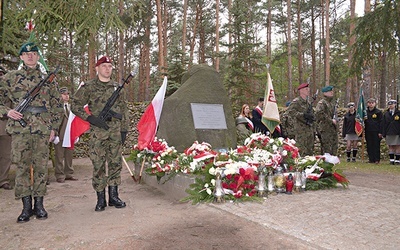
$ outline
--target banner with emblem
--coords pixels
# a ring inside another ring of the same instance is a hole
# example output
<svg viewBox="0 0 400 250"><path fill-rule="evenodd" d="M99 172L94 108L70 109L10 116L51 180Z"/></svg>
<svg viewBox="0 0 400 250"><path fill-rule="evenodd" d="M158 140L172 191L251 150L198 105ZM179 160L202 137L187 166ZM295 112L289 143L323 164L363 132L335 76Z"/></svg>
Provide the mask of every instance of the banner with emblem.
<svg viewBox="0 0 400 250"><path fill-rule="evenodd" d="M363 132L364 128L364 120L365 120L367 116L366 114L366 110L363 92L362 88L360 88L360 93L359 100L357 106L356 116L355 121L355 131L358 136L361 136Z"/></svg>
<svg viewBox="0 0 400 250"><path fill-rule="evenodd" d="M275 96L271 78L269 72L267 72L267 86L265 92L264 103L262 119L262 123L267 127L271 134L272 134L280 123L280 117L278 108Z"/></svg>

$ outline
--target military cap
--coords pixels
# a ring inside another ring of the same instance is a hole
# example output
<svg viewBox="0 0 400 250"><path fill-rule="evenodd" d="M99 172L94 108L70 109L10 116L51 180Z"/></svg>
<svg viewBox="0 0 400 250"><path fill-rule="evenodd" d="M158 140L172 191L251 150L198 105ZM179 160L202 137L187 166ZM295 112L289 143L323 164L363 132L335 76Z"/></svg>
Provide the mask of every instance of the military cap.
<svg viewBox="0 0 400 250"><path fill-rule="evenodd" d="M29 42L24 44L23 44L20 49L19 53L21 56L23 52L38 52L39 49L38 48L35 43L31 42Z"/></svg>
<svg viewBox="0 0 400 250"><path fill-rule="evenodd" d="M375 103L376 101L376 99L374 98L369 98L367 101L367 103Z"/></svg>
<svg viewBox="0 0 400 250"><path fill-rule="evenodd" d="M111 59L107 56L104 56L100 58L97 62L95 66L97 67L98 66L104 63L112 63Z"/></svg>
<svg viewBox="0 0 400 250"><path fill-rule="evenodd" d="M333 90L333 86L326 86L321 89L321 90L323 93L328 92Z"/></svg>
<svg viewBox="0 0 400 250"><path fill-rule="evenodd" d="M349 102L347 105L348 108L353 107L355 107L355 103L353 102Z"/></svg>
<svg viewBox="0 0 400 250"><path fill-rule="evenodd" d="M258 101L260 102L264 102L264 98L261 97L261 99L260 97Z"/></svg>
<svg viewBox="0 0 400 250"><path fill-rule="evenodd" d="M69 92L67 87L61 87L59 90L60 93L62 94L67 93L68 95L68 91Z"/></svg>
<svg viewBox="0 0 400 250"><path fill-rule="evenodd" d="M396 104L397 104L397 101L392 99L393 100L389 100L387 104L389 105Z"/></svg>
<svg viewBox="0 0 400 250"><path fill-rule="evenodd" d="M301 90L301 89L309 87L309 84L307 83L303 83L299 85L297 89L297 90Z"/></svg>

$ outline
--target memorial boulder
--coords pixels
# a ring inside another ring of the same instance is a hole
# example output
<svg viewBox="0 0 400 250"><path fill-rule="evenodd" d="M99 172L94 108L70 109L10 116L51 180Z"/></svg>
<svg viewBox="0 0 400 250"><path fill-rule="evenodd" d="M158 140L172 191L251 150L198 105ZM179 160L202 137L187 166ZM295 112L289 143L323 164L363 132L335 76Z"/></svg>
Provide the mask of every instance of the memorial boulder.
<svg viewBox="0 0 400 250"><path fill-rule="evenodd" d="M178 151L182 151L186 148L192 145L194 141L210 143L214 149L224 148L228 149L236 147L236 129L232 111L231 104L219 73L214 69L205 65L194 65L182 78L182 86L174 93L165 99L163 109L159 123L159 128L156 137L165 139L170 146L174 146Z"/></svg>

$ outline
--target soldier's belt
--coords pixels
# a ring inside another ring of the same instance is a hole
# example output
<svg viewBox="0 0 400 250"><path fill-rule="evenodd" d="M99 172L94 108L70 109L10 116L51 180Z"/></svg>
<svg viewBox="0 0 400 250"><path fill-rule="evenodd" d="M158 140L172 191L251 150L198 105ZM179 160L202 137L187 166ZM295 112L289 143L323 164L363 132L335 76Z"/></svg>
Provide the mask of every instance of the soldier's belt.
<svg viewBox="0 0 400 250"><path fill-rule="evenodd" d="M30 106L28 107L27 107L25 111L33 114L37 114L44 113L48 111L46 107L44 106Z"/></svg>

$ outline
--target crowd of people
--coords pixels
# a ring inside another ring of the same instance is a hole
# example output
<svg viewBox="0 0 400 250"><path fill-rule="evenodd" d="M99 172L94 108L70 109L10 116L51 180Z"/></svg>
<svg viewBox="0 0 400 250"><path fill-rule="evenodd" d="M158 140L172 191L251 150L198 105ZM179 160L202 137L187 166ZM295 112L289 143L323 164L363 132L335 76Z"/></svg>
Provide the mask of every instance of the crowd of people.
<svg viewBox="0 0 400 250"><path fill-rule="evenodd" d="M15 198L22 200L23 209L17 219L18 223L28 222L33 215L39 220L48 219L48 214L44 206L44 200L49 182L48 167L50 149L54 144L55 154L55 179L59 183L78 180L74 175L74 169L72 164L73 150L62 146L62 141L71 112L90 123L90 156L93 166L93 172L92 185L97 194L97 201L94 211L104 211L107 205L122 209L127 204L119 198L118 187L121 183L122 155L122 146L126 138L128 129L128 112L124 90L119 90L117 97L113 102L111 115L98 117L119 84L111 79L113 64L110 58L106 56L100 57L95 66L97 77L83 84L70 101L68 88L59 86L56 80L55 72L49 74L42 71L39 63L40 55L38 45L29 41L21 46L19 54L22 63L19 69L7 71L0 66L0 111L1 115L0 126L0 188L7 190L14 190ZM16 168L14 188L11 186L8 175L12 163ZM105 193L106 187L108 187L108 204ZM85 110L85 106L89 106L89 113Z"/></svg>
<svg viewBox="0 0 400 250"><path fill-rule="evenodd" d="M262 116L264 101L263 97L259 99L257 104L251 112L249 104L244 104L240 114L236 120L239 142L240 143L250 134L259 132L269 135L274 138L279 137L290 138L296 140L296 145L300 150L300 154L304 156L328 153L332 155L338 155L339 135L340 137L339 124L339 119L337 114L338 104L338 100L334 96L334 86L325 86L321 90L323 96L314 107L313 104L317 97L311 95L309 83L302 83L297 88L298 96L293 100L286 103L285 109L281 114L281 122L275 131L269 131L266 126L262 123ZM384 138L389 150L389 161L391 165L400 164L400 113L396 100L390 100L387 104L387 109L383 112L376 107L376 98L369 98L367 101L366 118L364 121L365 138L369 162L379 164L381 159L380 142ZM342 118L342 128L341 135L346 142L346 146L345 153L347 162L356 162L361 137L356 132L356 106L354 102L347 103L347 111ZM316 140L319 140L321 150L317 153L314 147Z"/></svg>
<svg viewBox="0 0 400 250"><path fill-rule="evenodd" d="M7 71L0 66L0 153L0 189L15 191L15 198L22 200L23 209L16 221L20 223L27 222L34 214L37 219L46 219L48 214L44 207L44 200L49 182L48 169L49 149L54 143L55 155L55 178L58 183L78 180L74 175L74 169L72 164L73 150L62 146L62 141L71 112L91 124L89 135L89 155L93 165L92 186L98 196L94 211L104 211L107 205L122 209L127 204L119 198L118 187L121 183L122 155L122 147L126 138L129 124L126 92L122 88L113 102L112 111L108 116L101 116L111 96L115 96L118 83L112 80L113 64L110 58L106 56L100 57L95 66L97 77L81 85L78 91L70 98L68 87L61 87L54 79L50 80L41 69L38 62L40 58L39 47L34 43L30 42L22 45L19 54L22 64L19 69ZM269 134L273 137L288 137L294 139L303 156L328 153L332 155L338 155L338 129L337 102L334 97L334 87L328 86L321 89L324 97L313 107L316 96L310 96L310 87L308 83L302 83L297 88L298 96L287 104L279 125L271 132L262 122L264 99L260 97L256 106L252 110L249 104L244 104L236 121L239 140L243 140L253 133ZM370 98L367 103L365 126L365 133L369 162L380 163L380 142L384 137L389 149L390 164L400 164L400 113L396 100L391 100L387 103L388 107L384 113L376 107L376 99ZM355 104L351 101L347 106L348 110L343 119L342 137L347 141L346 150L347 161L356 161L360 137L356 134L355 127L356 117ZM8 176L11 164L16 165L15 186L11 186ZM40 91L36 92L24 109L19 109L27 98L27 94L40 85ZM314 144L316 137L321 141L321 152L315 152ZM106 188L108 188L108 204L106 197Z"/></svg>

